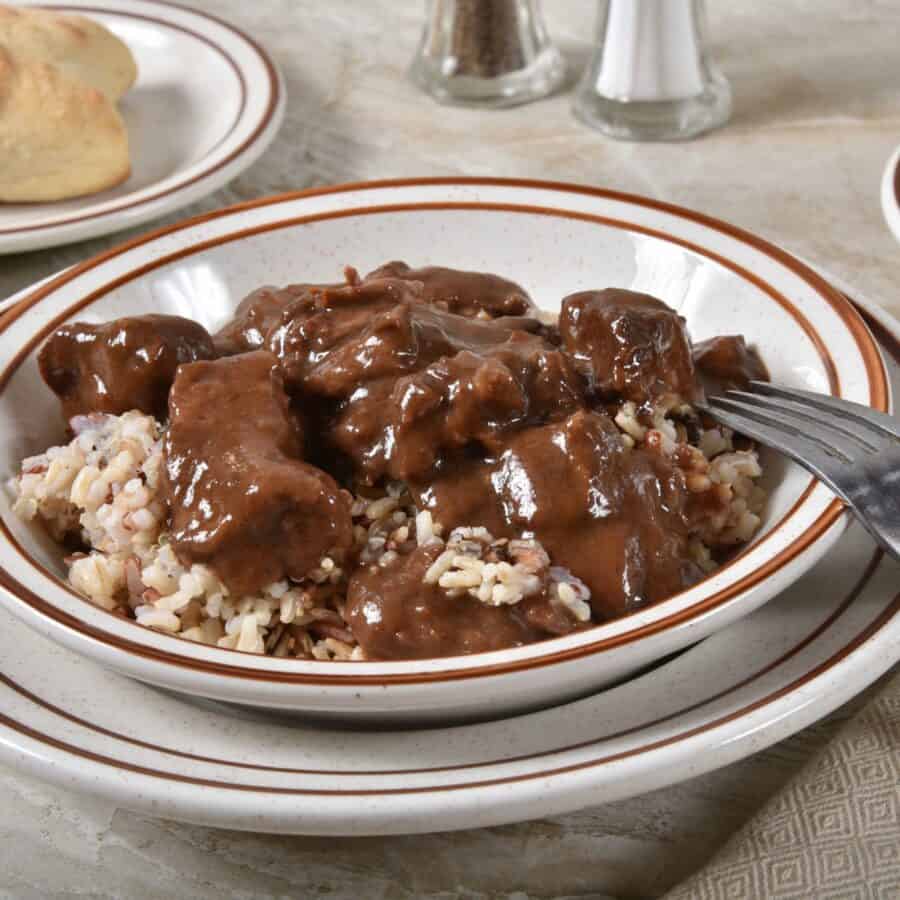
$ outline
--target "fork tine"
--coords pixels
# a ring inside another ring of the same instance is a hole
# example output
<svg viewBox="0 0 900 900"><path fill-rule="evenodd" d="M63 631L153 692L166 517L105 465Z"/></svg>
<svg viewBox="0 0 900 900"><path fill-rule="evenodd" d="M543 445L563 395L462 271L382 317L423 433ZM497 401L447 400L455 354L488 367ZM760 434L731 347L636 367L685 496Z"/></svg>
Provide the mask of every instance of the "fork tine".
<svg viewBox="0 0 900 900"><path fill-rule="evenodd" d="M847 417L813 407L803 401L790 400L760 395L738 390L730 390L723 396L728 399L744 401L746 405L775 413L789 413L791 417L787 420L803 420L811 423L820 429L824 428L837 433L852 444L869 452L878 452L893 444L894 438L885 438L881 431L874 432L867 428L858 433L847 427Z"/></svg>
<svg viewBox="0 0 900 900"><path fill-rule="evenodd" d="M846 499L844 491L835 481L833 475L835 467L841 465L840 461L824 452L819 444L814 442L801 433L790 433L778 425L759 420L765 417L756 415L755 411L737 412L722 408L719 402L714 398L707 404L699 403L698 408L708 412L720 422L731 428L783 453L808 470L821 480L843 499Z"/></svg>
<svg viewBox="0 0 900 900"><path fill-rule="evenodd" d="M793 441L802 440L815 446L835 463L854 463L855 455L853 449L832 440L832 436L821 429L817 431L802 428L802 423L796 422L790 413L786 415L771 409L764 409L752 403L747 403L728 397L714 397L709 401L715 410L722 409L749 417L759 424L779 429L786 438Z"/></svg>
<svg viewBox="0 0 900 900"><path fill-rule="evenodd" d="M880 433L894 439L900 438L900 424L891 416L856 403L827 395L796 389L787 389L768 382L751 381L750 386L754 392L800 402L804 402L817 409L843 416L874 429Z"/></svg>

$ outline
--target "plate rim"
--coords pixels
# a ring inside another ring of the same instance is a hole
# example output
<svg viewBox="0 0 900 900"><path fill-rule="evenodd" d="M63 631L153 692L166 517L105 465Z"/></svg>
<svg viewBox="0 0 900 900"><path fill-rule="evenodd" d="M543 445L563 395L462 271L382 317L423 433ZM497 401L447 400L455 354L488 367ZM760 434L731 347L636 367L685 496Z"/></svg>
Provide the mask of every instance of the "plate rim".
<svg viewBox="0 0 900 900"><path fill-rule="evenodd" d="M772 686L761 699L746 698L739 709L635 749L567 765L559 758L549 766L509 777L408 789L339 791L232 784L139 766L122 765L120 760L66 742L0 712L0 758L46 781L108 798L126 808L200 824L244 830L326 835L399 834L434 831L435 817L441 816L439 831L490 826L572 811L592 802L586 790L604 787L605 794L593 797L594 802L623 799L707 772L756 752L821 718L883 675L895 661L881 650L900 645L900 592L873 619L828 656L782 686ZM644 761L645 767L607 784L603 781L625 758ZM517 783L520 795L498 802L496 810L485 804L485 793L506 788ZM324 806L312 811L295 803L298 796L317 796ZM693 754L693 744L701 734L708 742L706 755ZM885 559L877 551L867 566L875 573ZM537 758L577 752L577 747L536 754ZM5 740L3 732L12 730L21 737ZM38 742L39 754L28 746L27 740ZM395 774L391 772L353 773L371 776ZM487 764L530 761L527 757ZM867 583L864 571L853 586ZM752 721L762 709L766 714L761 721ZM365 807L346 807L363 799ZM412 801L408 797L423 795L429 799ZM0 672L0 692L6 680ZM165 755L166 748L150 748ZM643 781L635 790L635 778Z"/></svg>
<svg viewBox="0 0 900 900"><path fill-rule="evenodd" d="M70 12L103 13L153 23L182 32L213 47L235 72L241 85L241 105L236 117L220 140L199 160L141 189L122 195L111 209L76 211L60 220L17 227L0 228L0 255L49 248L126 229L174 211L216 190L255 162L278 133L286 112L286 89L283 76L274 59L261 44L239 27L217 16L171 0L134 0L139 4L147 4L160 12L158 16L149 16L129 8L129 0L119 6L115 0L26 0L27 5ZM260 113L250 116L248 98L259 86L254 84L233 54L200 28L204 21L231 33L258 60L266 74L266 98ZM230 140L238 127L245 123L252 128L249 134L217 161L209 163L207 158ZM154 190L154 186L198 165L202 166L201 170L161 190ZM168 8L197 21L197 31L165 17ZM149 196L129 199L148 190Z"/></svg>
<svg viewBox="0 0 900 900"><path fill-rule="evenodd" d="M31 702L90 731L168 756L257 772L276 772L288 775L374 777L432 773L488 768L533 760L578 750L653 728L673 718L690 713L696 705L689 705L669 714L622 731L608 734L594 740L584 740L547 750L504 756L484 761L400 769L346 770L302 768L263 765L182 751L133 737L87 720L34 693L9 677L0 674L0 681ZM866 564L834 610L808 634L801 638L788 650L762 668L718 693L708 696L697 705L705 706L719 701L724 696L740 690L791 658L824 633L840 618L867 587L885 561L886 555L880 548L874 547ZM884 610L829 659L842 659L900 610L900 593L894 605ZM738 715L729 714L723 718L732 722ZM563 701L559 706L566 706L580 701ZM780 696L786 692L782 689L768 696ZM643 746L636 752L644 752L650 748ZM513 718L529 717L529 712ZM653 672L646 677L657 677ZM504 720L493 720L493 725ZM534 714L546 711L537 709ZM476 722L471 727L484 723Z"/></svg>

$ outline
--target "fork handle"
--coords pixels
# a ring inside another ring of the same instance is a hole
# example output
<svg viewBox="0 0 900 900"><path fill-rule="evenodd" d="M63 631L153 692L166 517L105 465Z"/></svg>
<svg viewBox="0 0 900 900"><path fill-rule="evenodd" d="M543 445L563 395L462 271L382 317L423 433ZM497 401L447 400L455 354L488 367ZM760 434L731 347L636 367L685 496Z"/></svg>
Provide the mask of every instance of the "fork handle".
<svg viewBox="0 0 900 900"><path fill-rule="evenodd" d="M885 478L863 482L846 492L844 499L861 523L878 544L894 558L900 560L900 478L890 474Z"/></svg>

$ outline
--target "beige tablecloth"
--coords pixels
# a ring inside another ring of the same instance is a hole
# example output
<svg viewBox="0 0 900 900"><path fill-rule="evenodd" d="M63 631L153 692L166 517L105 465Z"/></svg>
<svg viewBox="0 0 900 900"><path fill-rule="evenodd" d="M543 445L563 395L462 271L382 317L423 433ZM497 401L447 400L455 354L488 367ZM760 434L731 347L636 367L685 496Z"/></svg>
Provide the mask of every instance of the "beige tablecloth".
<svg viewBox="0 0 900 900"><path fill-rule="evenodd" d="M775 900L805 900L809 898L900 898L900 671L895 671L863 710L738 832L701 870L666 895L666 900L737 900L754 896Z"/></svg>
<svg viewBox="0 0 900 900"><path fill-rule="evenodd" d="M900 0L716 0L707 4L714 47L735 92L734 116L728 126L696 141L679 144L628 144L606 140L573 121L567 94L517 109L489 113L437 107L404 78L423 19L423 0L184 0L249 31L272 52L285 74L289 100L284 128L260 160L227 187L166 221L272 192L359 179L441 174L505 175L577 181L660 197L728 219L824 265L865 294L900 315L900 249L885 227L877 201L881 170L900 138ZM852 720L846 707L784 742L722 769L647 795L534 822L440 835L351 839L325 839L246 834L153 819L0 768L0 898L119 897L275 898L325 896L332 900L537 900L543 898L650 900L696 873L673 897L898 898L898 681ZM0 258L0 298L137 232L131 231L72 246ZM575 69L585 60L596 4L587 0L545 0L549 28Z"/></svg>

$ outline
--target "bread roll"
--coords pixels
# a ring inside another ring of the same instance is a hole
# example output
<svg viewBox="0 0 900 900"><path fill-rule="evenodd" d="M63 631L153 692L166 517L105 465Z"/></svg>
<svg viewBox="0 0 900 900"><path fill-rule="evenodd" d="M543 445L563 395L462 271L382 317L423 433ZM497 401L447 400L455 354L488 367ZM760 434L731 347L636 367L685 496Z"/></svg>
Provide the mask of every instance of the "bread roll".
<svg viewBox="0 0 900 900"><path fill-rule="evenodd" d="M100 191L124 181L130 174L128 135L121 117L109 97L99 90L70 77L54 66L47 63L19 57L0 46L0 202L50 202Z"/></svg>
<svg viewBox="0 0 900 900"><path fill-rule="evenodd" d="M35 8L12 7L0 4L0 44L20 59L39 61L56 65L64 74L98 89L115 103L133 84L137 75L136 65L128 47L104 26L83 16L66 14Z"/></svg>

